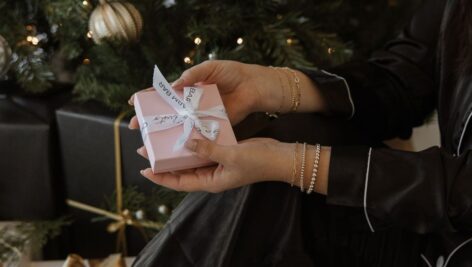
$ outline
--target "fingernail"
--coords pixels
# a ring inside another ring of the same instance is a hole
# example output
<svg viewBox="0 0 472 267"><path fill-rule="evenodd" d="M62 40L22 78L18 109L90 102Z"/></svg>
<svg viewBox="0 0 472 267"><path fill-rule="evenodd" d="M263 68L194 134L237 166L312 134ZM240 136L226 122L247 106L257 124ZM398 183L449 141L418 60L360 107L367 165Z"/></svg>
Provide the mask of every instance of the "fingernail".
<svg viewBox="0 0 472 267"><path fill-rule="evenodd" d="M134 105L134 93L128 101L129 106L130 105Z"/></svg>
<svg viewBox="0 0 472 267"><path fill-rule="evenodd" d="M183 84L184 80L181 78L179 78L179 79L173 82L171 86L173 87L177 87Z"/></svg>
<svg viewBox="0 0 472 267"><path fill-rule="evenodd" d="M192 139L193 140L190 140L185 143L185 147L190 150L193 151L197 150L196 149L197 143L197 141Z"/></svg>
<svg viewBox="0 0 472 267"><path fill-rule="evenodd" d="M141 147L137 149L137 153L141 155L142 153L142 147Z"/></svg>
<svg viewBox="0 0 472 267"><path fill-rule="evenodd" d="M144 176L145 170L145 169L141 170L140 169L140 174Z"/></svg>

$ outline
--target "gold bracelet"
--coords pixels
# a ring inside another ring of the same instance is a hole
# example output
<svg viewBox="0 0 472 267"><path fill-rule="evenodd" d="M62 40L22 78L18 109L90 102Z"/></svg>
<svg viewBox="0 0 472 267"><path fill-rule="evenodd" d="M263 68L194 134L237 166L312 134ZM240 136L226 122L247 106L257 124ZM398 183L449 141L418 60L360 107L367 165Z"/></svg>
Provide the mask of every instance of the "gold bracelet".
<svg viewBox="0 0 472 267"><path fill-rule="evenodd" d="M300 80L295 71L289 68L286 68L287 70L291 72L293 76L293 80L295 84L296 88L296 97L295 101L292 102L291 112L295 112L297 111L300 104L301 97L301 93Z"/></svg>
<svg viewBox="0 0 472 267"><path fill-rule="evenodd" d="M298 142L296 142L295 145L293 156L292 167L292 171L291 184L292 188L294 185L297 171L296 170L298 164L297 164L298 146Z"/></svg>
<svg viewBox="0 0 472 267"><path fill-rule="evenodd" d="M282 94L282 99L279 108L277 112L280 113L282 112L283 106L285 102L285 86L281 78L279 68L271 66L268 67L272 69L273 69L277 72L277 76L280 84L281 84Z"/></svg>
<svg viewBox="0 0 472 267"><path fill-rule="evenodd" d="M300 174L300 188L301 192L304 192L304 173L305 165L306 147L306 143L303 143L302 160L302 162Z"/></svg>
<svg viewBox="0 0 472 267"><path fill-rule="evenodd" d="M321 148L320 144L316 144L315 149L315 153L313 166L311 179L308 191L307 190L307 194L311 194L312 193L314 189L315 183L317 177L319 162L320 158Z"/></svg>
<svg viewBox="0 0 472 267"><path fill-rule="evenodd" d="M292 111L294 106L296 106L296 102L297 98L296 97L296 93L294 88L292 85L291 80L289 76L288 74L287 76L288 67L277 67L275 68L279 70L283 73L287 80L287 82L290 88L291 96L291 106L289 110L290 111Z"/></svg>

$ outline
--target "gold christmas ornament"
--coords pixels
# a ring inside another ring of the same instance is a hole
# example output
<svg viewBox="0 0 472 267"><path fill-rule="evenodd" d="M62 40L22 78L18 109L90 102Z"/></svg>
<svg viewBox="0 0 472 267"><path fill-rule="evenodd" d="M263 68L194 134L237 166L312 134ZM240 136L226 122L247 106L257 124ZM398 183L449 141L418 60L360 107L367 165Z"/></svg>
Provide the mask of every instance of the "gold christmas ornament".
<svg viewBox="0 0 472 267"><path fill-rule="evenodd" d="M5 75L9 68L11 64L11 58L12 52L10 47L5 39L0 34L0 79Z"/></svg>
<svg viewBox="0 0 472 267"><path fill-rule="evenodd" d="M122 1L114 1L100 0L99 4L93 11L89 20L89 32L95 43L100 44L103 39L109 38L115 40L121 41L134 42L138 40L142 30L142 24L143 24L141 15L134 5L130 3Z"/></svg>

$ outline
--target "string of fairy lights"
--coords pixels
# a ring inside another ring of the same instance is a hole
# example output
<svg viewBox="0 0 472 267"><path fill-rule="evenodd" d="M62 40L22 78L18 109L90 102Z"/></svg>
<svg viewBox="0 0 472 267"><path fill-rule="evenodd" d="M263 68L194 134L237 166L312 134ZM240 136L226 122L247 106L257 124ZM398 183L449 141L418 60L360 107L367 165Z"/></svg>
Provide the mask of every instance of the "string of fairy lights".
<svg viewBox="0 0 472 267"><path fill-rule="evenodd" d="M196 52L192 51L188 54L188 55L183 58L183 62L188 65L193 65L194 63L193 55ZM193 42L197 47L201 45L202 45L203 41L201 36L197 36L193 38ZM240 46L244 45L245 41L243 37L238 37L235 41L236 45ZM287 38L285 43L289 46L293 45L295 41L293 38ZM87 8L91 7L91 3L87 0L83 0L82 5ZM87 39L92 39L93 37L93 33L90 29L86 34ZM213 52L208 54L208 59L213 60L211 59L216 59L216 54ZM83 61L83 64L90 64L90 59L86 57ZM334 48L328 48L328 53L331 54L334 52ZM280 19L282 18L281 15L277 15L277 18Z"/></svg>
<svg viewBox="0 0 472 267"><path fill-rule="evenodd" d="M37 46L42 40L47 38L46 34L38 34L35 24L27 24L26 27L27 36L26 37L26 42L32 45ZM188 65L193 65L194 61L193 57L196 51L191 51L188 55L183 58L183 62ZM193 38L193 42L197 47L203 44L203 40L201 36L197 36ZM92 5L89 0L80 0L84 8L91 9ZM236 45L240 46L244 45L245 41L243 37L238 37L235 41ZM86 38L92 40L94 36L93 30L89 29L86 33ZM287 38L285 43L289 46L293 45L296 41L292 38ZM84 65L92 63L91 62L89 57L85 56L82 61ZM208 59L216 59L216 54L217 53L213 52L208 55ZM335 49L330 47L326 49L328 54L333 54L335 51ZM277 15L278 20L282 18L281 15Z"/></svg>

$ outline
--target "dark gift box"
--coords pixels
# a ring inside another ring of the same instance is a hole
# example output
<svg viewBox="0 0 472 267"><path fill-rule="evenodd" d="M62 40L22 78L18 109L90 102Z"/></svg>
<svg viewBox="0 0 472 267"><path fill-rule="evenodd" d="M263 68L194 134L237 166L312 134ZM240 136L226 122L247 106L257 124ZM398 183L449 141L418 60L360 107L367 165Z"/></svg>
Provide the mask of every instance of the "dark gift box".
<svg viewBox="0 0 472 267"><path fill-rule="evenodd" d="M1 173L0 178L0 220L30 220L51 219L60 214L63 203L61 194L62 190L60 181L57 145L55 136L54 109L67 99L67 93L58 93L37 97L16 96L14 83L1 82L0 87L0 109L0 150L3 156L0 162ZM6 90L11 94L4 94Z"/></svg>
<svg viewBox="0 0 472 267"><path fill-rule="evenodd" d="M70 102L56 112L65 186L66 198L96 207L102 208L106 197L110 197L115 190L115 154L114 123L119 113L112 112L98 104L93 102L81 103ZM100 216L75 208L69 208L73 221L72 225L68 227L65 233L69 237L70 252L77 253L84 257L91 258L103 257L116 251L116 233L107 233L107 227L112 221L108 220L95 222L91 220ZM136 153L136 149L143 145L139 131L132 131L128 129L129 118L124 118L119 125L122 171L122 187L136 186L140 192L149 194L156 185L152 183L140 175L139 171L148 167L149 162ZM126 226L128 255L136 255L142 248L146 242L136 228Z"/></svg>

